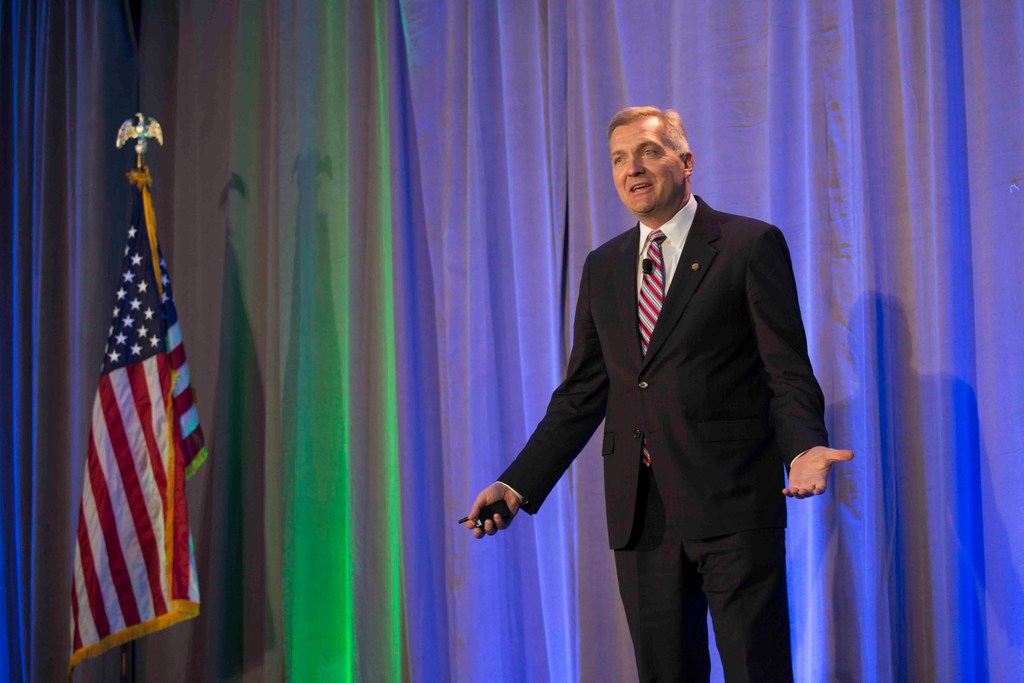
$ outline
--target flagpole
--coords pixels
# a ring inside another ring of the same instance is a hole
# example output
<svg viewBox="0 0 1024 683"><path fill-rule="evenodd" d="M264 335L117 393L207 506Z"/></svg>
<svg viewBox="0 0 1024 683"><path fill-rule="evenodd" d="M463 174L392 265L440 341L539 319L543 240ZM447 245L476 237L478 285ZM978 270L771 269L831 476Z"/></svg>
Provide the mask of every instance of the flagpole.
<svg viewBox="0 0 1024 683"><path fill-rule="evenodd" d="M120 650L120 683L134 683L135 679L135 640L131 640L121 645Z"/></svg>
<svg viewBox="0 0 1024 683"><path fill-rule="evenodd" d="M148 170L143 162L149 138L155 140L161 145L163 144L162 130L158 121L151 117L147 120L141 112L135 115L136 120L130 119L123 122L117 135L116 146L120 150L129 139L135 138L136 169L129 174L130 179L135 173L141 191L146 194L148 184ZM132 639L120 645L120 683L135 683L136 641ZM154 264L156 268L155 240L152 240ZM157 267L157 287L162 290ZM152 230L152 221L147 222Z"/></svg>

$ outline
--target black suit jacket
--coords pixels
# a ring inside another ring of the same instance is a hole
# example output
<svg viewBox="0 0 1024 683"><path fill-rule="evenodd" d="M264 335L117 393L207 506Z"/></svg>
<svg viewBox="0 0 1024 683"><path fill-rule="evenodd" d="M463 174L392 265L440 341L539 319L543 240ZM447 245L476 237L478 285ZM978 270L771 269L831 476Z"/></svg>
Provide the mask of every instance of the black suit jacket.
<svg viewBox="0 0 1024 683"><path fill-rule="evenodd" d="M553 393L546 414L521 452L499 479L527 497L526 512L536 513L551 490L604 418L603 455L610 547L624 547L633 525L642 442L646 438L668 519L679 525L687 538L706 538L747 529L785 526L784 468L799 452L828 442L823 420L823 397L809 362L789 252L781 231L765 222L715 211L698 197L698 208L645 357L642 353L637 320L637 272L639 225L593 250L584 265L574 325L574 339L565 380Z"/></svg>

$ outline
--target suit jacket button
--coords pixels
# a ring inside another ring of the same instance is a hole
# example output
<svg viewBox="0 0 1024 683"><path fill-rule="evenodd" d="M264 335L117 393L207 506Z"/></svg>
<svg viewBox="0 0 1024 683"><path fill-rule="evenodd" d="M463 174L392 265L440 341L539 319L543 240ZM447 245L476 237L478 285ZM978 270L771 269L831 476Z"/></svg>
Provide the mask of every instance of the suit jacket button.
<svg viewBox="0 0 1024 683"><path fill-rule="evenodd" d="M645 381L641 381L638 385L640 389L645 389L649 386L647 382Z"/></svg>
<svg viewBox="0 0 1024 683"><path fill-rule="evenodd" d="M638 439L642 437L642 431L638 429L636 429L633 433L633 438Z"/></svg>

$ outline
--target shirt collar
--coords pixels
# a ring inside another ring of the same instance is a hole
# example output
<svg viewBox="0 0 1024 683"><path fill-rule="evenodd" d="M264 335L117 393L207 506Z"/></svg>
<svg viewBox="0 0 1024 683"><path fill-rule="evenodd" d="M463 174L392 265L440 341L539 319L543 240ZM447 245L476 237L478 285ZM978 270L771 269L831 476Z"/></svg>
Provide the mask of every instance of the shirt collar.
<svg viewBox="0 0 1024 683"><path fill-rule="evenodd" d="M681 250L693 222L697 207L696 197L692 193L689 199L671 219L661 226L660 230L665 234L668 242L678 250ZM650 236L654 230L640 222L640 236L641 254L646 249Z"/></svg>

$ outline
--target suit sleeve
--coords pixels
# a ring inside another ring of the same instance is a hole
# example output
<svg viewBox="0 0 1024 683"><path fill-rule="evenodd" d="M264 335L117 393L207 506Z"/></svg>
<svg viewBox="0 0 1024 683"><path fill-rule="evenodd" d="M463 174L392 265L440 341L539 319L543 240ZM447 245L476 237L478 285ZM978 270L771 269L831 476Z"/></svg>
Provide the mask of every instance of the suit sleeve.
<svg viewBox="0 0 1024 683"><path fill-rule="evenodd" d="M591 312L591 253L584 265L573 328L573 343L564 380L553 393L545 414L525 446L513 462L498 479L522 494L528 502L521 508L532 514L536 513L561 476L586 444L605 415L609 383L600 342Z"/></svg>
<svg viewBox="0 0 1024 683"><path fill-rule="evenodd" d="M824 423L824 398L810 364L790 254L783 235L775 226L758 236L748 263L746 285L748 302L767 383L771 392L770 414L781 456L787 469L792 459L807 449L828 443L828 435Z"/></svg>

